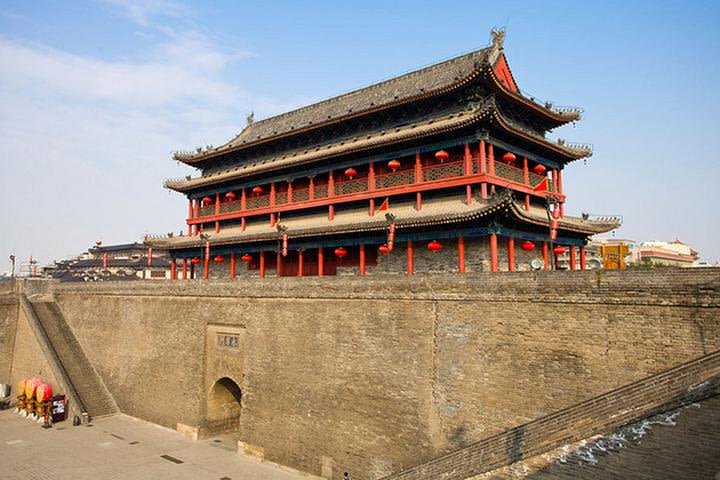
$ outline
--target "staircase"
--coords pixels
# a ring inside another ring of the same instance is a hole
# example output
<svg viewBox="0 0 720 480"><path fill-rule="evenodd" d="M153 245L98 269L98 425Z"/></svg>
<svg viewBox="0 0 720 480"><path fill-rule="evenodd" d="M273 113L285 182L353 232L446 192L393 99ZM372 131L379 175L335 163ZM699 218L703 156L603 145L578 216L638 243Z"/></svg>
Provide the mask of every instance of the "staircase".
<svg viewBox="0 0 720 480"><path fill-rule="evenodd" d="M462 480L470 478L599 434L606 434L624 425L707 398L720 394L720 350L655 375L651 376L482 440L469 446L384 478L381 480Z"/></svg>
<svg viewBox="0 0 720 480"><path fill-rule="evenodd" d="M67 324L58 306L54 301L44 298L30 300L28 304L34 312L53 352L44 353L54 353L65 375L66 388L71 387L77 395L81 411L92 417L98 417L117 413L118 409L112 397L87 358L81 346Z"/></svg>

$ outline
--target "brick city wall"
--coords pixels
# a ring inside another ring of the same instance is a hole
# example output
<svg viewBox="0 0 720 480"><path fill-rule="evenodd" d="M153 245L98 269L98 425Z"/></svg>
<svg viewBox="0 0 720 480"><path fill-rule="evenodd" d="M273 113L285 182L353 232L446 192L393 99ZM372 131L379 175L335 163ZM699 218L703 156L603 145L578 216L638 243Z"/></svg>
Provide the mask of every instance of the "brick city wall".
<svg viewBox="0 0 720 480"><path fill-rule="evenodd" d="M123 412L174 428L177 423L201 427L208 418L208 397L219 376L232 378L242 388L241 439L263 453L266 459L326 477L377 478L428 460L488 436L703 355L720 348L720 271L713 269L640 272L536 272L456 275L241 279L234 281L143 282L54 285L54 293L67 321ZM210 349L211 335L227 330L241 337L240 354L226 361L220 349Z"/></svg>

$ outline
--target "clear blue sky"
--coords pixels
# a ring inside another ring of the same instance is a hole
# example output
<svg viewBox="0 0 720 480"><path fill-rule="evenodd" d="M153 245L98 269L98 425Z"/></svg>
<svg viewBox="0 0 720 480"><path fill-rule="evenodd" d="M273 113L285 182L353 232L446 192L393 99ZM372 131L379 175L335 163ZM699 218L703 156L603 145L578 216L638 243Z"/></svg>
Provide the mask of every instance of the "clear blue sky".
<svg viewBox="0 0 720 480"><path fill-rule="evenodd" d="M0 137L5 217L0 244L0 272L9 270L8 254L14 253L22 260L33 254L43 263L82 252L100 238L107 244L140 240L144 232L180 231L187 208L184 198L161 188L162 180L189 172L169 159L172 150L225 142L242 128L247 111L261 118L347 91L486 45L491 27L506 26L506 54L520 89L538 98L585 108L585 119L576 126L561 127L553 136L594 144L595 154L585 164L576 161L564 173L569 213L622 214L625 224L615 235L639 240L684 240L698 249L705 260L720 261L718 134L720 130L720 2L479 2L388 2L211 2L103 0L82 2L0 1Z"/></svg>

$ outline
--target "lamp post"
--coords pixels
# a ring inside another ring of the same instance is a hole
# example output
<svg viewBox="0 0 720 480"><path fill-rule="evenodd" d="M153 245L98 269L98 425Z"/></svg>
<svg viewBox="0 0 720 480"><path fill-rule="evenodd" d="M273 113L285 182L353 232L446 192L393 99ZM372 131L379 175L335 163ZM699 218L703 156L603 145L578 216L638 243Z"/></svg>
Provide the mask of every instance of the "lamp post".
<svg viewBox="0 0 720 480"><path fill-rule="evenodd" d="M557 233L557 229L553 227L553 218L555 214L557 208L559 208L559 202L557 198L552 194L547 194L545 198L546 200L546 211L548 219L549 225L549 239L550 237L549 251L552 255L553 260L550 264L550 270L556 270L556 257L554 251L554 238Z"/></svg>

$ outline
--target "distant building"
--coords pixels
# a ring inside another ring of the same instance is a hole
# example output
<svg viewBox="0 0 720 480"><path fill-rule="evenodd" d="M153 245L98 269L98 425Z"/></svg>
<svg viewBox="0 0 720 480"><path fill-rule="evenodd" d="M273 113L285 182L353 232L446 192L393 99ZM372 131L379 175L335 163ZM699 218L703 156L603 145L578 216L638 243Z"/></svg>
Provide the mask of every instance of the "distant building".
<svg viewBox="0 0 720 480"><path fill-rule="evenodd" d="M588 244L586 248L588 261L594 258L602 263L602 268L610 270L621 270L625 269L628 263L632 263L632 251L636 248L637 242L629 239L615 238L593 238Z"/></svg>
<svg viewBox="0 0 720 480"><path fill-rule="evenodd" d="M170 279L170 261L167 250L149 249L143 243L131 243L107 246L96 245L78 257L73 259L58 261L53 265L44 268L46 275L61 281L106 281L152 279Z"/></svg>
<svg viewBox="0 0 720 480"><path fill-rule="evenodd" d="M677 239L673 242L651 241L642 243L632 252L633 262L638 264L657 265L684 267L690 267L698 264L699 257L698 252L688 245Z"/></svg>

